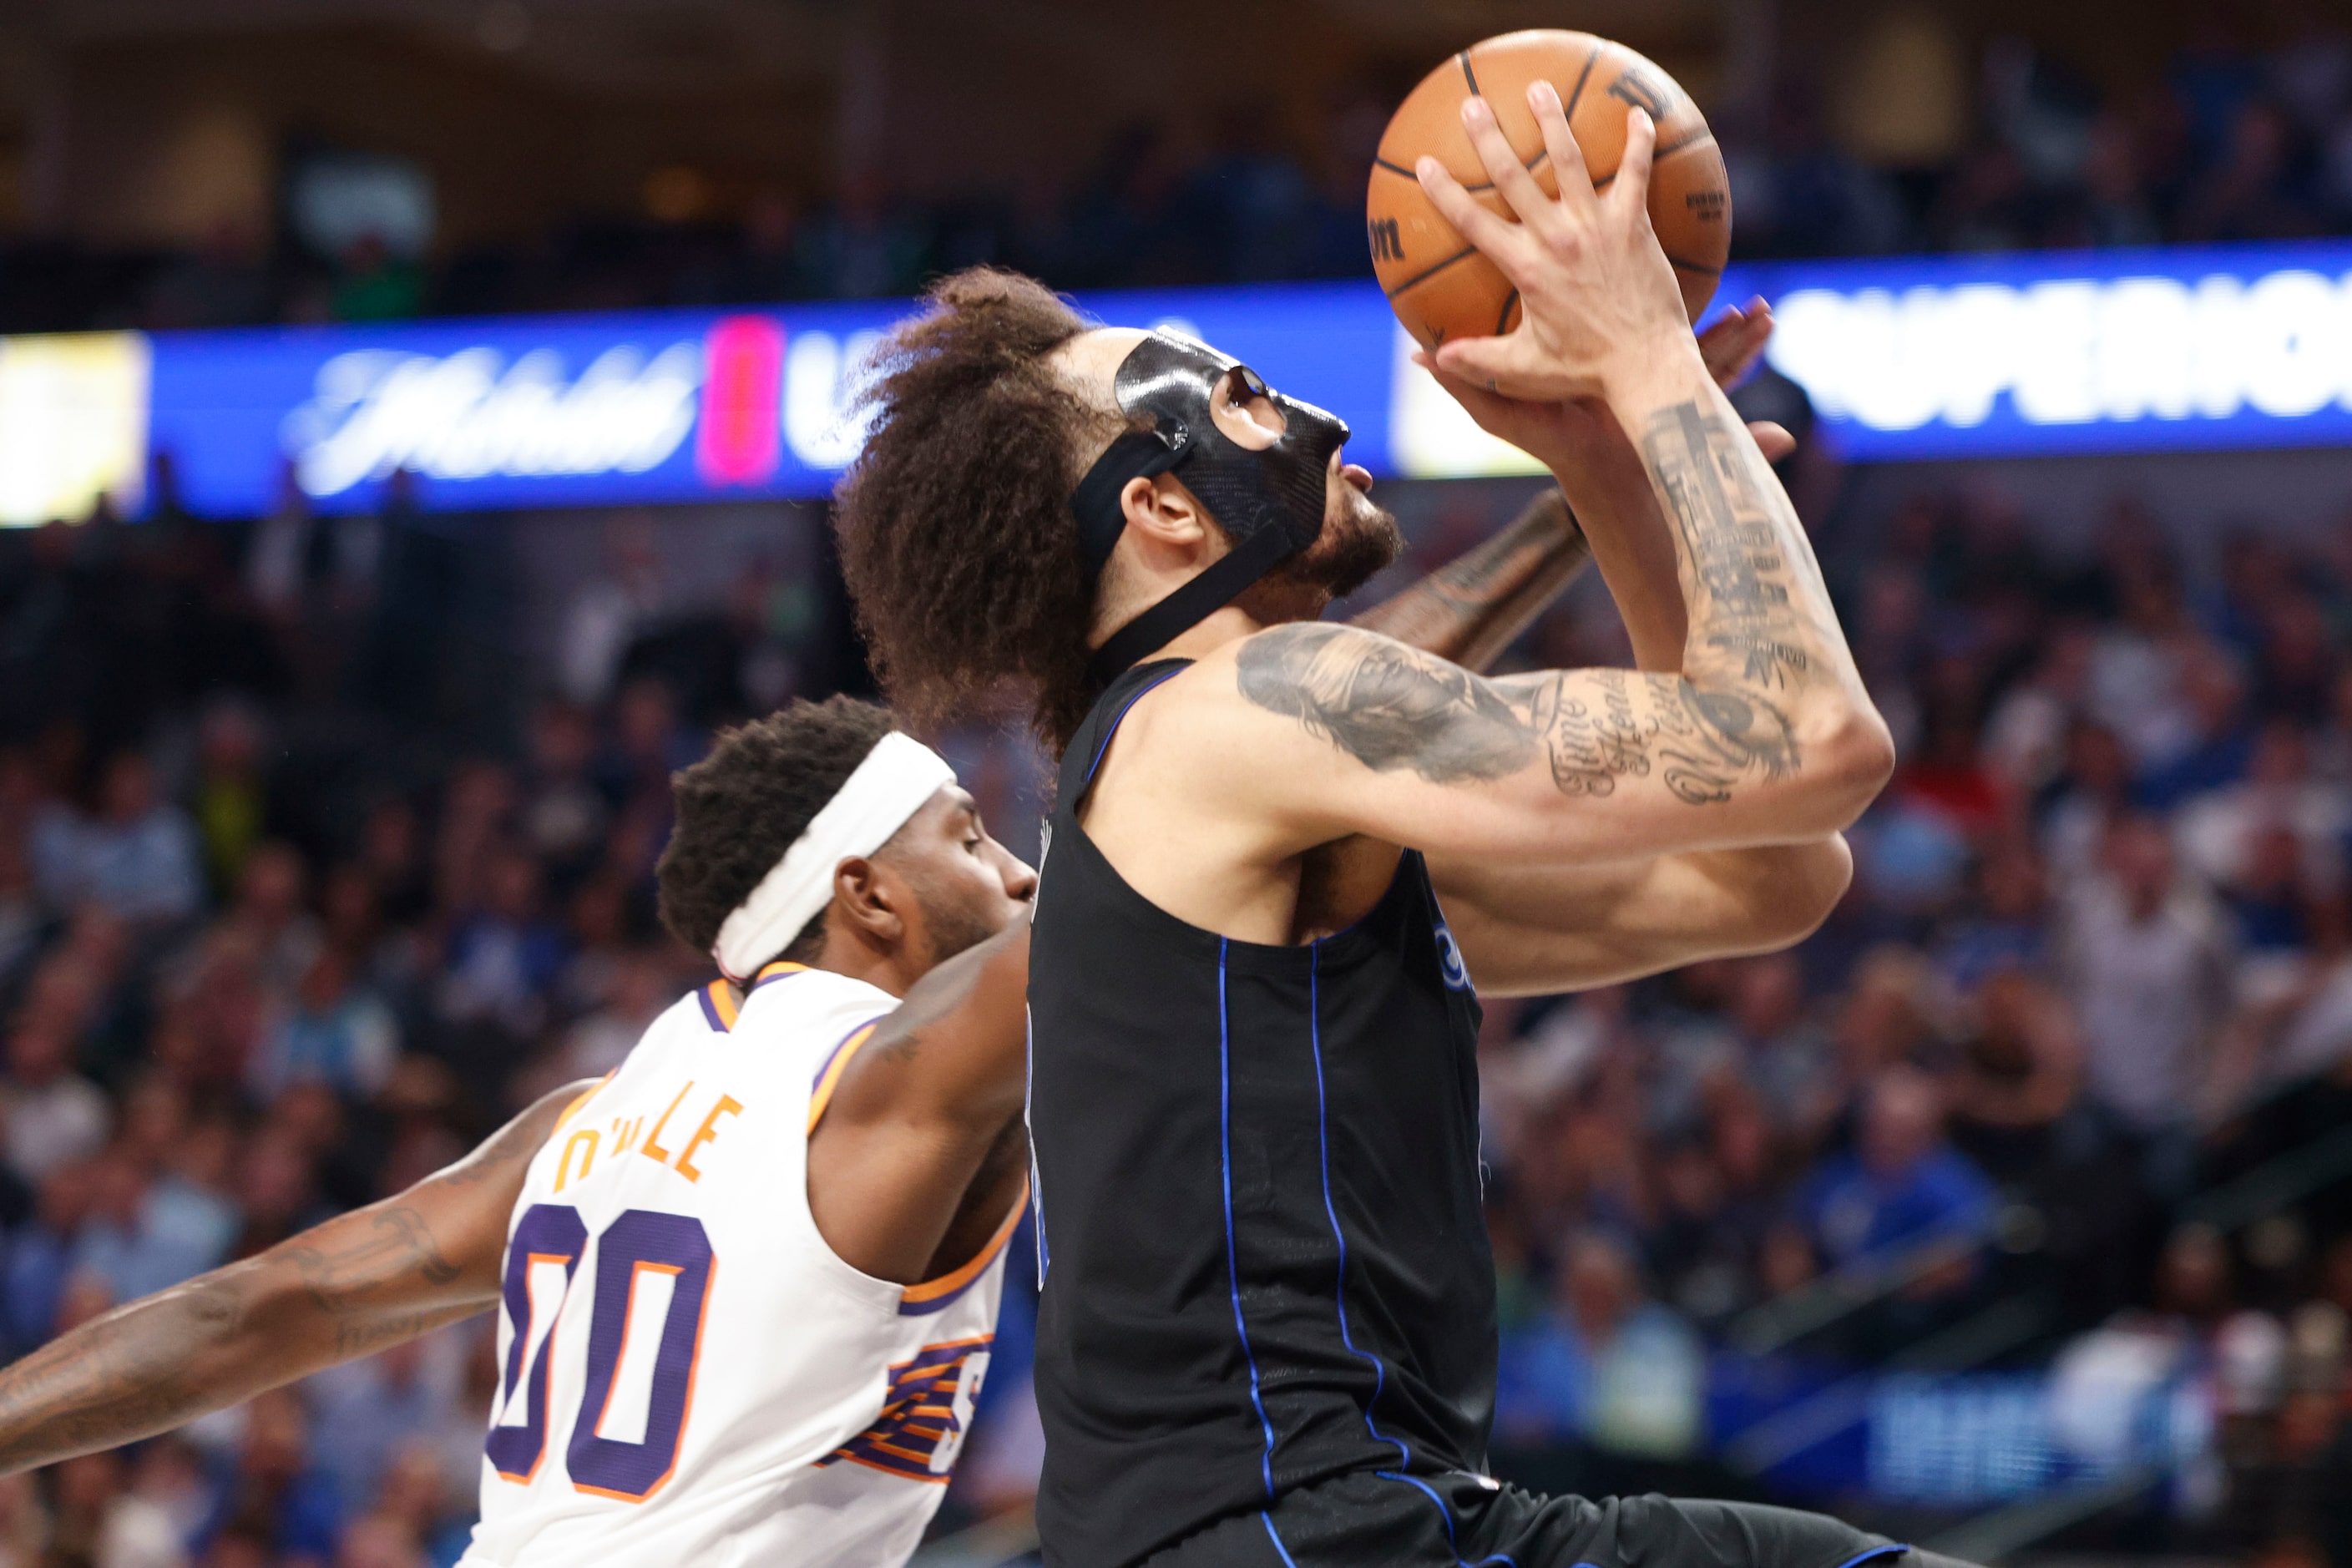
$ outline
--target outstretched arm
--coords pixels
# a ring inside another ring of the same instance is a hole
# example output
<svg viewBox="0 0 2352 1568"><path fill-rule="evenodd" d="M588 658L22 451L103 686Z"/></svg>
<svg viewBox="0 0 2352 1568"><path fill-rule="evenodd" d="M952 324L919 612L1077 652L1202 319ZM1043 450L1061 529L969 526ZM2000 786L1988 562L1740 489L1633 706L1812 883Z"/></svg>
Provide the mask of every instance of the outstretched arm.
<svg viewBox="0 0 2352 1568"><path fill-rule="evenodd" d="M595 1086L581 1082L546 1096L459 1163L395 1196L326 1222L257 1255L117 1309L58 1338L0 1373L0 1473L12 1473L154 1436L332 1365L380 1351L488 1309L497 1302L507 1226L530 1158L554 1131L565 1109Z"/></svg>

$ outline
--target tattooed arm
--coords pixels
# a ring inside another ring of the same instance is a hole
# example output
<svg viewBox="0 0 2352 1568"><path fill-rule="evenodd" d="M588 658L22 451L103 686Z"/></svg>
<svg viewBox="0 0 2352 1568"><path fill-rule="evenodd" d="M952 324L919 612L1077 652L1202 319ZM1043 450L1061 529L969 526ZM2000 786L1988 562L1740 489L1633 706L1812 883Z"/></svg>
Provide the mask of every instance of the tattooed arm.
<svg viewBox="0 0 2352 1568"><path fill-rule="evenodd" d="M1447 921L1482 995L1549 994L1627 981L1707 959L1774 951L1809 935L1835 906L1850 882L1852 859L1843 837L1834 835L1805 843L1665 855L1637 860L1570 866L1432 859L1429 872L1444 902Z"/></svg>
<svg viewBox="0 0 2352 1568"><path fill-rule="evenodd" d="M809 1201L819 1232L839 1258L865 1273L906 1285L938 1277L979 1254L1020 1202L1028 1163L1021 1121L1026 1088L1028 920L1023 917L1006 931L940 963L923 977L851 1059L809 1143Z"/></svg>
<svg viewBox="0 0 2352 1568"><path fill-rule="evenodd" d="M1657 507L1638 457L1605 407L1574 403L1539 405L1488 395L1440 372L1437 377L1487 430L1537 456L1551 468L1560 488L1541 492L1494 537L1349 622L1475 670L1484 670L1593 560L1599 547L1601 567L1642 668L1669 669L1677 666L1686 630L1671 544L1654 520ZM1769 340L1774 322L1761 300L1728 310L1696 339L1702 357L1717 384L1729 389L1749 372ZM1769 456L1785 455L1793 441L1778 425L1749 426ZM1590 514L1603 525L1590 537L1576 519Z"/></svg>
<svg viewBox="0 0 2352 1568"><path fill-rule="evenodd" d="M530 1160L551 1133L564 1110L596 1086L582 1082L541 1099L464 1160L398 1195L328 1221L258 1255L117 1309L69 1332L0 1373L0 1473L12 1473L154 1436L329 1366L359 1358L488 1310L497 1302L506 1229Z"/></svg>
<svg viewBox="0 0 2352 1568"><path fill-rule="evenodd" d="M1685 613L1686 633L1675 672L1560 671L1494 683L1411 650L1339 627L1292 624L1245 639L1232 654L1240 698L1325 744L1326 758L1278 746L1251 780L1260 807L1279 823L1273 848L1351 831L1465 858L1582 860L1818 839L1850 824L1892 770L1892 745L1858 676L1795 511L1691 342L1671 267L1659 250L1643 206L1654 133L1645 114L1633 113L1621 172L1605 198L1578 180L1546 197L1500 136L1488 105L1475 97L1465 105L1465 122L1518 224L1496 217L1428 159L1420 173L1433 200L1523 291L1524 321L1509 337L1450 342L1436 357L1445 374L1528 402L1599 396L1634 442L1666 524ZM1554 91L1538 82L1529 95L1552 157L1564 168L1580 158ZM1213 766L1229 758L1235 736L1198 735L1195 746Z"/></svg>

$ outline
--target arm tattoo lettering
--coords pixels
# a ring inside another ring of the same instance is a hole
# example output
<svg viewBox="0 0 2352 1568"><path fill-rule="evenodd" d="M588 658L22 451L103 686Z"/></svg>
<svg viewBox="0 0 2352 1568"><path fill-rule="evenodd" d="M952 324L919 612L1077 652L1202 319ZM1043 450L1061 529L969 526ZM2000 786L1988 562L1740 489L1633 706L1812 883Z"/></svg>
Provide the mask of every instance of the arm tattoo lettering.
<svg viewBox="0 0 2352 1568"><path fill-rule="evenodd" d="M412 1209L399 1206L368 1215L368 1234L348 1242L337 1236L338 1246L307 1245L294 1247L285 1255L299 1275L307 1296L321 1310L339 1315L369 1311L371 1291L411 1269L431 1285L445 1285L457 1279L463 1271L443 1255L423 1217Z"/></svg>
<svg viewBox="0 0 2352 1568"><path fill-rule="evenodd" d="M1643 452L1668 515L1677 531L1695 589L1689 605L1696 643L1714 653L1725 677L1751 687L1775 690L1790 687L1811 673L1814 660L1805 644L1811 630L1791 603L1788 580L1791 569L1771 505L1752 474L1748 448L1719 416L1694 403L1684 403L1653 416L1645 431Z"/></svg>

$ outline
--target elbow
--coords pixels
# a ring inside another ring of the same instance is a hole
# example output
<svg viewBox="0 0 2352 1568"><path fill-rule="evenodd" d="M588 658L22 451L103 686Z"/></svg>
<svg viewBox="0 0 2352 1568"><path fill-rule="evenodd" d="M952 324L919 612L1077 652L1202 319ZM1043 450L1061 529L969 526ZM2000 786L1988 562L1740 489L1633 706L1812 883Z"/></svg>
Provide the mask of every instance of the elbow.
<svg viewBox="0 0 2352 1568"><path fill-rule="evenodd" d="M1836 834L1852 826L1877 797L1894 773L1896 759L1892 737L1884 721L1866 700L1858 704L1843 704L1800 742L1797 784L1807 803L1804 826L1822 835Z"/></svg>
<svg viewBox="0 0 2352 1568"><path fill-rule="evenodd" d="M1813 934L1841 903L1852 882L1854 867L1851 850L1842 835L1833 834L1812 844L1790 847L1775 870L1773 884L1775 890L1767 916L1763 945L1767 951L1790 946Z"/></svg>
<svg viewBox="0 0 2352 1568"><path fill-rule="evenodd" d="M1811 842L1745 851L1748 890L1742 900L1745 913L1731 950L1742 956L1775 952L1802 942L1821 927L1838 906L1851 884L1853 868L1852 853L1843 837L1833 834Z"/></svg>

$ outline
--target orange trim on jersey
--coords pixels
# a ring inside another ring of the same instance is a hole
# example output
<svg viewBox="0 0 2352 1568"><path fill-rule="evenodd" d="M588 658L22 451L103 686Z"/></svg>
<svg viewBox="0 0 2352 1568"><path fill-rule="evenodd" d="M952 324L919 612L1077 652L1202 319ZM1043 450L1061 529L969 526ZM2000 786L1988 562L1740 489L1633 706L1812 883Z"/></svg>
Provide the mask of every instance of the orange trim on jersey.
<svg viewBox="0 0 2352 1568"><path fill-rule="evenodd" d="M547 1390L542 1394L541 1440L529 1469L520 1476L502 1469L494 1471L504 1480L529 1486L542 1465L550 1446L546 1426L553 1413L545 1408L551 1399L551 1378L554 1341L569 1284L567 1276L565 1291L559 1293L556 1307L547 1335L541 1340L538 1357L530 1358L530 1334L536 1322L523 1324L526 1362L516 1392L523 1397L528 1413L532 1374L543 1371ZM572 1265L575 1254L527 1253L525 1278L528 1282L530 1269L541 1264ZM525 1285L526 1304L536 1320L536 1304Z"/></svg>
<svg viewBox="0 0 2352 1568"><path fill-rule="evenodd" d="M704 1346L709 1310L715 1288L718 1261L715 1253L710 1257L696 1330L694 1355L689 1363L686 1391L671 1466L640 1493L631 1494L573 1481L575 1491L635 1503L648 1500L676 1475L690 1425L700 1357ZM635 1294L635 1278L633 1273L631 1294L633 1310ZM639 1263L638 1268L667 1267ZM623 1345L626 1344L625 1318ZM616 1381L619 1368L616 1361L614 1373Z"/></svg>
<svg viewBox="0 0 2352 1568"><path fill-rule="evenodd" d="M849 1062L871 1037L880 1019L861 1026L838 1047L814 1089L807 1121L807 1131L812 1133L815 1131Z"/></svg>
<svg viewBox="0 0 2352 1568"><path fill-rule="evenodd" d="M706 1015L716 1022L721 1032L732 1032L740 1013L740 1005L730 984L723 977L706 985L704 995Z"/></svg>
<svg viewBox="0 0 2352 1568"><path fill-rule="evenodd" d="M1025 1176L1022 1192L1007 1218L980 1253L961 1267L940 1279L904 1288L901 1301L902 1308L937 1300L965 1289L989 1267L1007 1245L1026 1211L1029 1186Z"/></svg>
<svg viewBox="0 0 2352 1568"><path fill-rule="evenodd" d="M609 1413L609 1405L619 1385L620 1358L625 1354L641 1277L648 1271L667 1275L674 1279L683 1272L680 1266L639 1259L635 1262L625 1300L623 1321L614 1374L608 1384L606 1396L589 1429L591 1436L601 1438L604 1436L601 1429Z"/></svg>
<svg viewBox="0 0 2352 1568"><path fill-rule="evenodd" d="M561 1113L549 1136L549 1142L552 1142L581 1109L610 1082L617 1071L617 1068L607 1071L594 1085L571 1101Z"/></svg>

